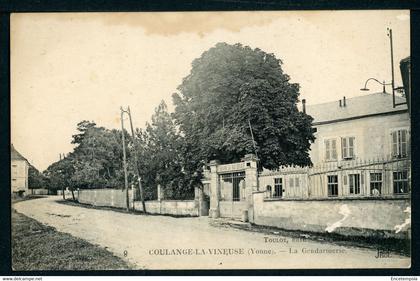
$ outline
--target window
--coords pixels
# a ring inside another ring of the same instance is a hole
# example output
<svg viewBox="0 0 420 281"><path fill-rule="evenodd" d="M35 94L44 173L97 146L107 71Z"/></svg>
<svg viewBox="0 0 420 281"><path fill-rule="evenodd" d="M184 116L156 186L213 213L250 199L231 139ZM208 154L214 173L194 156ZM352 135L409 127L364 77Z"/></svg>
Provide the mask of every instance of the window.
<svg viewBox="0 0 420 281"><path fill-rule="evenodd" d="M325 140L325 160L329 161L336 160L337 160L337 154L336 143L336 139L327 139L329 140Z"/></svg>
<svg viewBox="0 0 420 281"><path fill-rule="evenodd" d="M328 182L328 196L331 197L338 196L338 176L336 175L330 175L332 176L327 176Z"/></svg>
<svg viewBox="0 0 420 281"><path fill-rule="evenodd" d="M350 174L349 177L349 193L353 195L361 194L360 193L360 174Z"/></svg>
<svg viewBox="0 0 420 281"><path fill-rule="evenodd" d="M291 188L295 188L293 187L298 188L299 186L299 177L290 177L289 180L289 187Z"/></svg>
<svg viewBox="0 0 420 281"><path fill-rule="evenodd" d="M273 197L277 198L281 198L282 196L283 189L282 188L282 178L275 178L274 181L275 179L274 189L274 193Z"/></svg>
<svg viewBox="0 0 420 281"><path fill-rule="evenodd" d="M271 198L272 196L272 187L271 185L267 185L266 188L266 196L267 198Z"/></svg>
<svg viewBox="0 0 420 281"><path fill-rule="evenodd" d="M344 137L346 138L342 138L342 155L343 159L353 159L355 156L354 145L355 147L355 138L353 137Z"/></svg>
<svg viewBox="0 0 420 281"><path fill-rule="evenodd" d="M370 191L371 195L379 195L381 194L382 184L382 173L370 173Z"/></svg>
<svg viewBox="0 0 420 281"><path fill-rule="evenodd" d="M394 194L401 194L408 193L408 173L406 169L405 171L393 172L393 184Z"/></svg>
<svg viewBox="0 0 420 281"><path fill-rule="evenodd" d="M392 137L392 156L395 157L401 158L403 157L407 157L408 151L408 134L407 130L403 129L399 130L396 130L391 133Z"/></svg>

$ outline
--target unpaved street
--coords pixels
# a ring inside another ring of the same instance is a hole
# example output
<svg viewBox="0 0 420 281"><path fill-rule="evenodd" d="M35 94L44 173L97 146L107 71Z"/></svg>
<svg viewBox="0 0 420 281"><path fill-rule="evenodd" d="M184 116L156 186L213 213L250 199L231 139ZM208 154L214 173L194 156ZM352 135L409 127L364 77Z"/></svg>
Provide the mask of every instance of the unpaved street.
<svg viewBox="0 0 420 281"><path fill-rule="evenodd" d="M375 258L377 251L358 248L339 246L333 244L316 242L308 240L302 241L292 241L292 238L251 232L229 228L210 226L208 217L192 218L176 218L165 216L146 216L72 206L56 203L61 197L50 197L40 199L18 202L14 206L17 211L48 225L55 227L58 231L65 232L103 247L134 264L140 269L273 269L296 268L387 268L410 267L410 258L393 254L386 258ZM333 251L336 253L309 253L316 250L321 251ZM276 242L266 242L267 238L277 238Z"/></svg>

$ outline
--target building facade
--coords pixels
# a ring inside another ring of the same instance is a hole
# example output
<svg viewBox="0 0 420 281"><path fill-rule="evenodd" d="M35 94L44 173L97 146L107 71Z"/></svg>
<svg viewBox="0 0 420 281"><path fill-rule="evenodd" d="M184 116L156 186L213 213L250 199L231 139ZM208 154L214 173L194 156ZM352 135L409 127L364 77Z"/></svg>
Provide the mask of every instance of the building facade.
<svg viewBox="0 0 420 281"><path fill-rule="evenodd" d="M411 194L410 129L410 117L406 104L393 108L392 95L385 93L377 93L311 106L303 106L303 110L314 118L313 127L316 139L311 145L310 155L313 165L309 167L280 167L276 170L268 170L258 171L257 166L258 161L254 155L246 155L242 162L222 165L216 161L209 163L203 182L205 192L209 192L210 202L209 215L214 218L220 217L247 220L256 224L272 226L288 229L319 232L336 232L344 235L365 236L386 235L390 237L407 238L410 234L409 227ZM405 99L396 97L398 103L403 103Z"/></svg>
<svg viewBox="0 0 420 281"><path fill-rule="evenodd" d="M312 143L310 154L313 166L309 168L298 168L282 167L277 171L265 171L260 174L260 187L267 189L267 196L271 198L312 198L337 197L390 196L409 195L410 185L410 117L406 104L393 108L392 95L385 93L376 93L348 99L344 98L338 101L308 106L305 112L314 118L313 124L316 140ZM397 103L403 103L404 99L396 96Z"/></svg>
<svg viewBox="0 0 420 281"><path fill-rule="evenodd" d="M22 196L29 194L28 189L28 179L29 163L26 158L24 158L14 147L11 143L11 191L13 195L17 195Z"/></svg>

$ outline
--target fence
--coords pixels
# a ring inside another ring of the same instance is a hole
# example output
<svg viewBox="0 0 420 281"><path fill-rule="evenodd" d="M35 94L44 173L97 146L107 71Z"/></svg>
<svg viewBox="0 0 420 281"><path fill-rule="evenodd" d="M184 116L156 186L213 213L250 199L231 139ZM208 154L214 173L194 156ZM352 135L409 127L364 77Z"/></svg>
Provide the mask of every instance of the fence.
<svg viewBox="0 0 420 281"><path fill-rule="evenodd" d="M283 167L276 171L265 171L259 174L259 183L260 191L265 191L265 197L269 199L292 198L298 199L321 198L390 197L410 195L410 181L411 175L410 160L406 158L404 159L388 158L383 159L339 161L319 164L309 168L305 168Z"/></svg>

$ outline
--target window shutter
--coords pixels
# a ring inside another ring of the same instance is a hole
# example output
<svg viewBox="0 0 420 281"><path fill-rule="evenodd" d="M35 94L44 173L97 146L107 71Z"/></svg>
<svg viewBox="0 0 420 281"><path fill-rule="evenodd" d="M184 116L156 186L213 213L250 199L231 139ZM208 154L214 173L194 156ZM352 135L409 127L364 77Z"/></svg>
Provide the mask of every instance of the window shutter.
<svg viewBox="0 0 420 281"><path fill-rule="evenodd" d="M392 137L392 156L397 156L398 154L398 150L397 135L397 131L394 131L391 133Z"/></svg>
<svg viewBox="0 0 420 281"><path fill-rule="evenodd" d="M347 152L347 140L346 138L342 138L342 156L343 158L347 158L348 157Z"/></svg>
<svg viewBox="0 0 420 281"><path fill-rule="evenodd" d="M290 188L293 188L294 187L294 183L293 178L289 178L289 184Z"/></svg>
<svg viewBox="0 0 420 281"><path fill-rule="evenodd" d="M361 185L364 185L364 175L362 172L361 177Z"/></svg>
<svg viewBox="0 0 420 281"><path fill-rule="evenodd" d="M406 155L407 157L407 130L401 130L401 156L405 157Z"/></svg>
<svg viewBox="0 0 420 281"><path fill-rule="evenodd" d="M334 138L332 141L331 139L332 154L332 159L335 159L333 160L337 159L337 154L336 145L336 141Z"/></svg>
<svg viewBox="0 0 420 281"><path fill-rule="evenodd" d="M343 178L343 184L346 185L347 185L347 175L344 175Z"/></svg>
<svg viewBox="0 0 420 281"><path fill-rule="evenodd" d="M348 145L349 149L348 150L348 156L352 158L354 157L354 139L355 139L354 137L350 137L348 141Z"/></svg>
<svg viewBox="0 0 420 281"><path fill-rule="evenodd" d="M295 180L295 187L299 187L299 177L296 177Z"/></svg>
<svg viewBox="0 0 420 281"><path fill-rule="evenodd" d="M325 140L325 150L326 154L325 155L325 159L328 160L330 159L330 142L329 140Z"/></svg>

